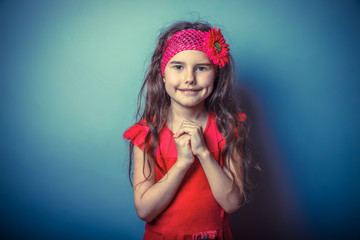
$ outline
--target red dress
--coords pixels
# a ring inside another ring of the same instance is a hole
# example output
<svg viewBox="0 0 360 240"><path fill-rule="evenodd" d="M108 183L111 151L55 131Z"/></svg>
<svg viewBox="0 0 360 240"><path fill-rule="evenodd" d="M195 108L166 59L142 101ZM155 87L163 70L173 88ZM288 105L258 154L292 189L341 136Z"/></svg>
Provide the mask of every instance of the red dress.
<svg viewBox="0 0 360 240"><path fill-rule="evenodd" d="M213 196L206 176L198 159L194 159L196 160L188 170L181 183L176 194L168 207L153 220L145 224L145 231L144 240L158 240L209 239L222 239L233 240L230 224L230 217L217 202ZM161 130L159 134L159 140L160 144L157 149L157 160L163 169L170 169L177 159L177 150L173 138L173 134L166 125ZM223 167L223 162L220 154L225 144L224 138L220 133L216 126L216 116L209 113L207 125L203 133L205 142L209 150L221 167ZM140 124L136 124L128 129L123 136L134 144L143 149L145 137L148 131L145 120L141 120ZM158 181L165 175L156 167L155 171L156 175L156 181ZM240 114L240 119L245 120L245 114Z"/></svg>

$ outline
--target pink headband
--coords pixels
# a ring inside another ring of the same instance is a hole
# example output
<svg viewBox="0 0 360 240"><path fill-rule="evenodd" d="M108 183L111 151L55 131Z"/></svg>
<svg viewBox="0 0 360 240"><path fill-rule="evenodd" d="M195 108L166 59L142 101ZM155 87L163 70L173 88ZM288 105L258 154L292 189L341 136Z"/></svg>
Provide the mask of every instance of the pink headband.
<svg viewBox="0 0 360 240"><path fill-rule="evenodd" d="M182 51L189 50L197 50L206 53L208 57L212 60L215 65L221 68L225 66L229 61L229 48L224 39L220 29L211 28L209 32L204 32L197 30L189 29L180 31L172 35L165 45L165 49L162 60L161 67L162 76L164 76L165 67L172 57L174 57L178 53Z"/></svg>

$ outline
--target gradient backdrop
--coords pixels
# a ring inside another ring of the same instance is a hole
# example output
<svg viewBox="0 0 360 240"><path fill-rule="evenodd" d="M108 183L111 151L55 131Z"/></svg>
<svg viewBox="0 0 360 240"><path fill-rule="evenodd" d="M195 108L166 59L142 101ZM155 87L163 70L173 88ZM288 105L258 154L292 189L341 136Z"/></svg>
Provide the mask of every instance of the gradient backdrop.
<svg viewBox="0 0 360 240"><path fill-rule="evenodd" d="M138 92L160 29L177 20L206 20L222 29L237 64L239 79L238 95L242 105L252 121L255 156L263 166L265 172L257 178L258 188L253 202L233 215L234 235L239 239L299 237L305 239L350 239L360 235L360 184L359 143L360 1L289 1L285 0L193 1L9 1L0 1L0 193L1 239L109 239L142 239L144 223L137 218L132 201L132 190L127 178L127 146L121 135L133 122Z"/></svg>

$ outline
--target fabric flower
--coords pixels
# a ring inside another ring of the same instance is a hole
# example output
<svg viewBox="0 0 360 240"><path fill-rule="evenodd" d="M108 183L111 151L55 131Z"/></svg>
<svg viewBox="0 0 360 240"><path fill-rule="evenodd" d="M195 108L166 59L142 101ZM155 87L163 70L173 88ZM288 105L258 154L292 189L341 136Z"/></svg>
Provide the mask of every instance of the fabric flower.
<svg viewBox="0 0 360 240"><path fill-rule="evenodd" d="M224 67L228 62L229 64L229 46L225 41L220 29L212 28L211 27L210 31L205 33L204 38L204 48L205 46L207 56L212 60L214 64L219 66L220 68Z"/></svg>

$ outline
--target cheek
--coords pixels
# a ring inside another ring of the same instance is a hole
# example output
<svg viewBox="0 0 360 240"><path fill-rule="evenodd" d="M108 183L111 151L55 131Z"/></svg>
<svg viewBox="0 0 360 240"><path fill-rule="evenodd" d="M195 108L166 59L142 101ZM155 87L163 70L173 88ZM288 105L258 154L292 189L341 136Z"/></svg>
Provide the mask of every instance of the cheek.
<svg viewBox="0 0 360 240"><path fill-rule="evenodd" d="M209 82L210 87L208 88L211 88L210 93L210 94L214 92L216 90L215 87L216 87L215 80L216 82L215 76L215 72L212 76L210 83ZM219 87L218 85L217 87Z"/></svg>
<svg viewBox="0 0 360 240"><path fill-rule="evenodd" d="M208 87L211 91L212 92L214 87L215 75L214 75L210 77L208 81Z"/></svg>
<svg viewBox="0 0 360 240"><path fill-rule="evenodd" d="M165 93L168 95L172 95L174 91L175 88L174 87L171 83L172 82L166 81L165 81L164 85Z"/></svg>
<svg viewBox="0 0 360 240"><path fill-rule="evenodd" d="M209 88L208 95L212 95L211 94L214 90L213 85Z"/></svg>
<svg viewBox="0 0 360 240"><path fill-rule="evenodd" d="M214 81L210 81L208 84L207 88L206 97L209 97L212 93L214 90Z"/></svg>

